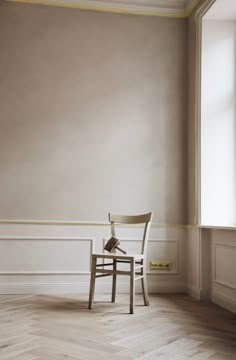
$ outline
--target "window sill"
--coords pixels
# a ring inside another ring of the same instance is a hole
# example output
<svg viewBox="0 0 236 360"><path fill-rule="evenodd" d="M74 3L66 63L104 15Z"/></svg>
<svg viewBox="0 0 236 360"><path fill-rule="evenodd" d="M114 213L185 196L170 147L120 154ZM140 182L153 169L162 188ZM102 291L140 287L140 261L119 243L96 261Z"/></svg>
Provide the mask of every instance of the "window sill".
<svg viewBox="0 0 236 360"><path fill-rule="evenodd" d="M200 228L203 229L221 230L227 230L231 231L236 230L236 225L219 226L211 225L200 225Z"/></svg>

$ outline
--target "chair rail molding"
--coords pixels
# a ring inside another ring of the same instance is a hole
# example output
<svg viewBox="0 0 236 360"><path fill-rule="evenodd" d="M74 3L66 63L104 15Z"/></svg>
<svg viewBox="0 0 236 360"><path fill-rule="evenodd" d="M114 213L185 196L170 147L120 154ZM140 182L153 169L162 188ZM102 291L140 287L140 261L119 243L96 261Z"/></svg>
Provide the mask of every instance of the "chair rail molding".
<svg viewBox="0 0 236 360"><path fill-rule="evenodd" d="M85 226L94 227L110 227L110 224L108 222L94 221L89 221L67 220L50 220L44 219L46 220L26 219L25 220L19 219L0 219L0 226L3 225L45 225L50 226L54 225L59 226L80 226L87 227ZM199 226L200 225L195 224L191 224L171 223L152 223L151 228L177 228L184 229L195 228ZM130 227L130 225L122 225L122 227ZM135 226L139 227L139 225Z"/></svg>

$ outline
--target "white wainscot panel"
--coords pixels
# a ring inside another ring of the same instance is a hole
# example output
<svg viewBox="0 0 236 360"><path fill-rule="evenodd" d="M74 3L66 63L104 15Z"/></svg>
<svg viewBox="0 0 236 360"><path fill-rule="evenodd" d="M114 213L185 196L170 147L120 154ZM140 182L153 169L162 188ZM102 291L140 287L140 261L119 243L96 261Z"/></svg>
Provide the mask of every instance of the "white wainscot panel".
<svg viewBox="0 0 236 360"><path fill-rule="evenodd" d="M48 275L53 274L59 275L64 274L90 274L90 265L91 253L93 249L93 238L81 238L69 237L65 238L37 237L0 237L0 275L44 274Z"/></svg>
<svg viewBox="0 0 236 360"><path fill-rule="evenodd" d="M179 240L151 240L149 243L147 255L147 273L150 274L178 274L179 272L178 266L179 254ZM149 264L151 260L167 260L171 262L172 266L171 270L149 270Z"/></svg>
<svg viewBox="0 0 236 360"><path fill-rule="evenodd" d="M236 290L236 246L226 245L220 244L216 244L215 247L215 267L214 272L215 282L219 283L220 284L231 288Z"/></svg>

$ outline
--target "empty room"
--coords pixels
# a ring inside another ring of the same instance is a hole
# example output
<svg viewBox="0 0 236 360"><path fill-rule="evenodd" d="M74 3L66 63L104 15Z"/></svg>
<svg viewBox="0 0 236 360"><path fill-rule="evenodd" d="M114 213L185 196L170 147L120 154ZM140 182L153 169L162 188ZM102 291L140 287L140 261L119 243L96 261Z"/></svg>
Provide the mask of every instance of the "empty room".
<svg viewBox="0 0 236 360"><path fill-rule="evenodd" d="M0 360L132 360L236 360L236 0L0 0Z"/></svg>

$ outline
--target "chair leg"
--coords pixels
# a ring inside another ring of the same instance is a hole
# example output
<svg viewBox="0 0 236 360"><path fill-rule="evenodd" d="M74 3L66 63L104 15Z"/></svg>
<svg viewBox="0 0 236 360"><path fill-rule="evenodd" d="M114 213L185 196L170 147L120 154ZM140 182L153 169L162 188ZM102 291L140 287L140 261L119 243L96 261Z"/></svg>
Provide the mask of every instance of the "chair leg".
<svg viewBox="0 0 236 360"><path fill-rule="evenodd" d="M90 284L89 301L88 308L91 309L92 309L93 305L94 295L95 286L96 272L96 263L97 259L96 257L92 257L92 266L91 273Z"/></svg>
<svg viewBox="0 0 236 360"><path fill-rule="evenodd" d="M145 264L142 265L144 265L142 269L142 273L143 277L141 280L142 284L142 289L144 301L145 306L149 306L149 301L148 290L147 283L146 272L146 268Z"/></svg>
<svg viewBox="0 0 236 360"><path fill-rule="evenodd" d="M117 278L116 272L117 268L117 264L116 260L113 260L113 270L114 272L112 278L112 297L111 301L114 302L115 302L116 292L116 276Z"/></svg>
<svg viewBox="0 0 236 360"><path fill-rule="evenodd" d="M133 260L131 260L130 265L130 314L132 314L134 313L135 303L135 261Z"/></svg>

